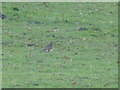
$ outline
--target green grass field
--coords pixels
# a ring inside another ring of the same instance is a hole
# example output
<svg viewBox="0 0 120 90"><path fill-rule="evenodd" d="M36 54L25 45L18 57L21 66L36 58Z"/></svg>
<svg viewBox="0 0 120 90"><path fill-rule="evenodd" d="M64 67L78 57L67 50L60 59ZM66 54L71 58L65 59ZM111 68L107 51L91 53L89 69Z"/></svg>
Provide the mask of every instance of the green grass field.
<svg viewBox="0 0 120 90"><path fill-rule="evenodd" d="M59 3L53 3L51 2L45 3L39 2L41 3L2 3L2 12L8 17L2 21L2 50L3 48L2 59L3 66L2 71L2 87L5 88L117 88L118 86L118 3L97 3L93 2L85 3L79 2L75 3L69 3L65 2ZM54 48L52 52L40 52L43 48L47 46L52 40L54 43ZM29 43L32 46L28 46Z"/></svg>

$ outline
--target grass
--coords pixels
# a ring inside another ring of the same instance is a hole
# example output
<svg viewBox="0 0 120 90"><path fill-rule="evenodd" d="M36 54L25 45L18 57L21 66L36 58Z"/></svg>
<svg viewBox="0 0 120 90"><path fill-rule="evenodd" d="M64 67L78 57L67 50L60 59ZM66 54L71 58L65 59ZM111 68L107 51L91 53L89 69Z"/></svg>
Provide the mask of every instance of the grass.
<svg viewBox="0 0 120 90"><path fill-rule="evenodd" d="M3 20L2 39L2 44L3 52L2 56L3 68L2 73L3 71L3 78L2 87L5 88L64 88L118 88L118 62L117 64L118 58L117 50L118 44L118 25L117 27L118 22L118 18L117 3L75 3L64 3L66 2L58 3L45 3L39 2L41 3L2 3L2 8L3 12L8 18ZM51 42L51 41L55 42L53 51L48 53L44 52L40 53L43 48ZM27 44L35 44L32 46L27 46ZM79 28L83 28L80 31Z"/></svg>

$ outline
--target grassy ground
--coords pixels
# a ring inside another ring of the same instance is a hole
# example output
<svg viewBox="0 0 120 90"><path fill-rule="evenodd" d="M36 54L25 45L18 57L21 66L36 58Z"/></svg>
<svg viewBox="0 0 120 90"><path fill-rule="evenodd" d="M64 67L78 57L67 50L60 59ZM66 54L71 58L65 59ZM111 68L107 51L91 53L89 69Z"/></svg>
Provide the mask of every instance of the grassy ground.
<svg viewBox="0 0 120 90"><path fill-rule="evenodd" d="M3 87L12 88L12 87L33 88L31 87L38 88L55 88L59 87L64 88L114 88L118 87L118 56L117 52L118 42L118 20L117 3L64 3L66 2L60 3L39 3L2 3L2 8L3 12L8 18L3 20L2 39L2 45L3 51L2 55L3 59ZM52 41L54 42L54 48L52 52L39 52ZM28 46L29 43L32 46Z"/></svg>

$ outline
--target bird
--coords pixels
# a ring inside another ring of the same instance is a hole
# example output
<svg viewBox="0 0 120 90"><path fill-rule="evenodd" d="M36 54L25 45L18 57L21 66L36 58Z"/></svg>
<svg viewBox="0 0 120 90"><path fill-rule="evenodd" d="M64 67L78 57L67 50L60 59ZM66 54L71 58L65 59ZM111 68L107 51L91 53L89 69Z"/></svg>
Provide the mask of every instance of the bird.
<svg viewBox="0 0 120 90"><path fill-rule="evenodd" d="M4 14L0 13L0 18L4 19L7 18Z"/></svg>
<svg viewBox="0 0 120 90"><path fill-rule="evenodd" d="M40 52L51 52L53 49L53 42L51 42Z"/></svg>

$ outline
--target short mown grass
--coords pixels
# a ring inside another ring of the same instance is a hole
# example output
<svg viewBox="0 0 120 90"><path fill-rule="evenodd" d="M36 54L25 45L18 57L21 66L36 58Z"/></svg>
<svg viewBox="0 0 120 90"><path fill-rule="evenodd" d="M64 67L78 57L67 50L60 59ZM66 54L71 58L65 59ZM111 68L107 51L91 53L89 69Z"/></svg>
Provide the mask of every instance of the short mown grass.
<svg viewBox="0 0 120 90"><path fill-rule="evenodd" d="M2 73L3 71L3 79L2 84L3 88L63 88L118 88L118 50L117 51L118 45L118 13L117 11L118 3L88 3L76 2L72 3L68 2L55 3L51 2L45 3L40 2L38 3L7 3L2 3L2 8L3 12L8 18L3 20L2 39L2 47L3 51L2 56L3 68ZM41 52L42 49L48 45L52 40L54 43L54 48L52 52ZM32 44L32 46L28 46L28 44Z"/></svg>

